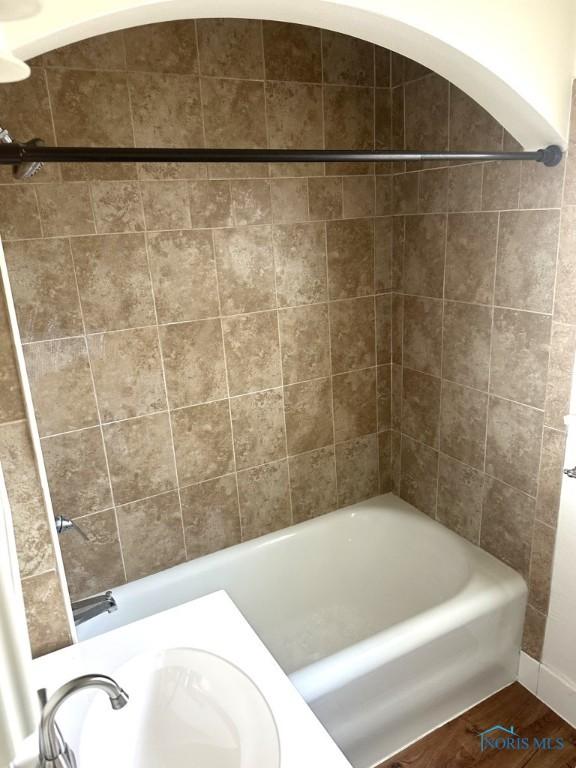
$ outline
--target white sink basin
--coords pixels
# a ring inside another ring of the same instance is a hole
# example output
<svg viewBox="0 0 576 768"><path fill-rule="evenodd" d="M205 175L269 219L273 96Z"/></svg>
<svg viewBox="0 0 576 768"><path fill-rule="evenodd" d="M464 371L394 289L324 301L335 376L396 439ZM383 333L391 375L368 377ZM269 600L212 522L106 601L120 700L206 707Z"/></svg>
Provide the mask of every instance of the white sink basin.
<svg viewBox="0 0 576 768"><path fill-rule="evenodd" d="M186 648L178 648L143 654L134 658L114 671L113 676L131 697L128 704L123 710L113 711L106 696L99 691L91 705L81 732L78 762L80 768L214 768L278 768L280 761L279 741L275 720L266 701L258 688L240 669L224 659L205 651Z"/></svg>

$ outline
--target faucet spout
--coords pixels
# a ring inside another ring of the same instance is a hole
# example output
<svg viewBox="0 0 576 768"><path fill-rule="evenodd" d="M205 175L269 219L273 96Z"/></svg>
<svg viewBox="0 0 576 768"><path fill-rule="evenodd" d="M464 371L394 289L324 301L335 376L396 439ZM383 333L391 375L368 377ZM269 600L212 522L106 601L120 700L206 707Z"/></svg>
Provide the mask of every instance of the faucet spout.
<svg viewBox="0 0 576 768"><path fill-rule="evenodd" d="M122 709L128 702L128 694L110 677L98 674L91 674L79 677L64 684L52 695L43 708L39 733L39 768L76 768L76 762L74 754L62 737L56 723L56 715L63 702L80 690L94 688L102 690L108 695L111 705L114 710Z"/></svg>

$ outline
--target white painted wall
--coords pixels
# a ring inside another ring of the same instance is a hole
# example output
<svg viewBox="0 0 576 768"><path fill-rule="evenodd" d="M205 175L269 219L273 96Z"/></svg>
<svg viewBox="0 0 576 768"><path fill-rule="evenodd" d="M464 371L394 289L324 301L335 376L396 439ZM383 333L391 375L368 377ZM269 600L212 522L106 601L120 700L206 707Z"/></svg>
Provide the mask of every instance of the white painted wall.
<svg viewBox="0 0 576 768"><path fill-rule="evenodd" d="M36 17L3 25L8 47L22 60L65 44L108 31L151 22L178 18L241 17L282 20L322 27L354 35L400 52L440 73L465 91L481 104L527 148L532 149L551 143L566 144L570 98L576 47L576 3L572 0L423 0L263 0L84 0L74 3L69 0L44 0L44 9Z"/></svg>

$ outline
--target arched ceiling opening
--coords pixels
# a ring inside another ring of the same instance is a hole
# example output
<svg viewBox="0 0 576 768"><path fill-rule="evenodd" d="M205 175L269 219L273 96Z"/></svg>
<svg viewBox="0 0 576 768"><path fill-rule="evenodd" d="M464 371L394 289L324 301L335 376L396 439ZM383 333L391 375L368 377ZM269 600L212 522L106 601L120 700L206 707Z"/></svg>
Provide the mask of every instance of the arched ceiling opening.
<svg viewBox="0 0 576 768"><path fill-rule="evenodd" d="M176 19L225 17L266 19L311 25L355 36L396 51L432 69L466 92L489 112L528 150L556 143L566 147L576 44L576 4L571 0L554 0L553 4L538 0L412 0L235 0L88 0L74 4L67 0L44 0L42 12L32 18L3 24L6 47L23 61L55 48L106 32L149 23Z"/></svg>

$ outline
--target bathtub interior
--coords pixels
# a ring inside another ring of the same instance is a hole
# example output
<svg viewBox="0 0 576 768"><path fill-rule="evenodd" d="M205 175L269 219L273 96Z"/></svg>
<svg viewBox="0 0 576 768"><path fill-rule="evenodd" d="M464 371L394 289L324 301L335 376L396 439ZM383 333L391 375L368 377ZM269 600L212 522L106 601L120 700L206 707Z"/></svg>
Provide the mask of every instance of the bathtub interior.
<svg viewBox="0 0 576 768"><path fill-rule="evenodd" d="M85 639L221 589L227 592L355 768L367 768L516 679L527 588L519 574L390 493L144 578L115 590L120 610L79 627L79 637Z"/></svg>

